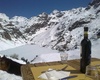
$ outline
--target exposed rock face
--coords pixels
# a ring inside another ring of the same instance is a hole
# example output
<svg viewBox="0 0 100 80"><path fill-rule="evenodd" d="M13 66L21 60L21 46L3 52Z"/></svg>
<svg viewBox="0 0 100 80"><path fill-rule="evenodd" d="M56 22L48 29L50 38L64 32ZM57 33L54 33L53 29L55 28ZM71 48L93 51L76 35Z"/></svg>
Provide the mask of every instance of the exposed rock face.
<svg viewBox="0 0 100 80"><path fill-rule="evenodd" d="M100 4L100 0L94 0L89 4L92 6L99 6Z"/></svg>

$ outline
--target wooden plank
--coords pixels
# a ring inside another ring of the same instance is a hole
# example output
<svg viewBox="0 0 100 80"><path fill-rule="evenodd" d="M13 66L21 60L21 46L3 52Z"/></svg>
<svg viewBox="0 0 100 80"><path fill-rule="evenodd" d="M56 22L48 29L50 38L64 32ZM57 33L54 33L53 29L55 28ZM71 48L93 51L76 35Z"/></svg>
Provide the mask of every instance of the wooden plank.
<svg viewBox="0 0 100 80"><path fill-rule="evenodd" d="M92 58L91 60L92 62L95 61L100 61L100 59L96 58Z"/></svg>
<svg viewBox="0 0 100 80"><path fill-rule="evenodd" d="M80 69L80 65L79 67L80 63L80 60L78 59L74 59L76 60L70 60L68 61L68 65L73 67L74 68L78 70Z"/></svg>
<svg viewBox="0 0 100 80"><path fill-rule="evenodd" d="M78 70L80 69L80 60L78 59L74 59L76 60L70 60L68 61L68 65L72 66L73 67ZM93 59L92 57L91 62L97 61L100 61L100 59L94 58Z"/></svg>
<svg viewBox="0 0 100 80"><path fill-rule="evenodd" d="M27 64L27 66L32 67L37 67L33 64Z"/></svg>
<svg viewBox="0 0 100 80"><path fill-rule="evenodd" d="M50 66L51 65L57 65L61 64L61 63L57 61L58 62L47 62L46 64Z"/></svg>
<svg viewBox="0 0 100 80"><path fill-rule="evenodd" d="M49 64L43 63L35 63L35 65L34 63L35 67L42 66L47 66Z"/></svg>
<svg viewBox="0 0 100 80"><path fill-rule="evenodd" d="M80 69L80 66L78 65L79 64L73 61L69 61L68 64L68 65L73 67L74 68L78 70Z"/></svg>
<svg viewBox="0 0 100 80"><path fill-rule="evenodd" d="M69 60L68 62L69 64L72 63L78 66L80 65L80 61L78 60Z"/></svg>
<svg viewBox="0 0 100 80"><path fill-rule="evenodd" d="M22 66L21 67L21 73L23 80L35 80L32 73L29 65L24 65ZM32 65L31 64L31 66L32 66Z"/></svg>

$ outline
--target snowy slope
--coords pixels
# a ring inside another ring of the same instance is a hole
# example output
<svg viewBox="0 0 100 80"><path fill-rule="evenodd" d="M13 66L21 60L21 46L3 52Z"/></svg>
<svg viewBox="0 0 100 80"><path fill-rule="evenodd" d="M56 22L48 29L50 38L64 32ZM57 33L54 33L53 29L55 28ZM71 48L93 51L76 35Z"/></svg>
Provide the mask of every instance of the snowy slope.
<svg viewBox="0 0 100 80"><path fill-rule="evenodd" d="M75 46L79 46L80 44L81 39L82 41L83 35L83 27L85 26L89 27L89 39L97 38L93 35L96 35L98 30L99 30L100 23L99 25L100 16L99 14L97 15L96 13L100 7L97 8L97 10L92 7L88 11L83 8L74 9L67 11L62 11L61 13L63 14L62 17L58 18L56 15L57 15L58 12L54 13L55 11L51 14L48 16L52 17L54 17L49 20L48 24L51 23L53 24L49 26L48 26L37 31L36 33L37 34L30 36L34 38L31 39L33 43L38 44L44 46L50 46L51 48L53 47L54 49L58 49L59 51L59 47L61 48L65 47L66 50L75 49ZM53 14L57 14L55 15Z"/></svg>
<svg viewBox="0 0 100 80"><path fill-rule="evenodd" d="M15 74L10 74L4 71L0 70L0 80L22 80L22 77L14 75Z"/></svg>
<svg viewBox="0 0 100 80"><path fill-rule="evenodd" d="M4 55L4 54L8 56L11 56L13 54L18 54L20 60L23 56L26 60L27 58L30 62L33 58L34 59L35 56L40 54L53 53L57 53L58 51L50 49L51 48L47 48L41 47L37 45L25 44L27 45L24 45L10 49L0 51L0 54Z"/></svg>

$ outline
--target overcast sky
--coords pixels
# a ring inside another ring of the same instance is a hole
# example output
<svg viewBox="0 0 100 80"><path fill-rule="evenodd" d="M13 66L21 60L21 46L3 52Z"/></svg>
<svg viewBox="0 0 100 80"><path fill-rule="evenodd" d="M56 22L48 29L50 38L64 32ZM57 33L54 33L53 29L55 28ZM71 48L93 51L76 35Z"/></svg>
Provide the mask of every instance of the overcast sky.
<svg viewBox="0 0 100 80"><path fill-rule="evenodd" d="M54 10L56 9L61 11L68 10L73 9L71 8L85 7L89 4L88 3L92 1L93 0L0 0L0 13L4 13L11 18L11 17L16 16L23 16L29 18L33 16L36 16L43 12L45 12L49 14L50 13Z"/></svg>

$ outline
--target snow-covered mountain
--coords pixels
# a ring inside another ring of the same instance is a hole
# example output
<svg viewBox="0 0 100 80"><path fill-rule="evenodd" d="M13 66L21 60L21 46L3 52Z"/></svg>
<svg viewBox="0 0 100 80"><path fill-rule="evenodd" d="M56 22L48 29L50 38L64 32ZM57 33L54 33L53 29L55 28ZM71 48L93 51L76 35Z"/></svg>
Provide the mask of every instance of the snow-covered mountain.
<svg viewBox="0 0 100 80"><path fill-rule="evenodd" d="M99 34L100 34L100 26L99 22L100 18L100 1L98 0L93 0L87 7L83 8L82 7L66 11L62 11L54 10L52 13L48 14L44 12L37 16L34 16L29 19L26 18L21 16L14 16L14 17L10 19L6 14L2 13L0 13L0 46L0 50L5 49L11 48L22 45L27 43L38 44L41 46L45 47L49 47L53 49L61 50L65 50L76 49L80 44L81 39L82 41L83 35L83 27L85 26L89 27L89 40L90 38L93 42L95 39L95 41L99 39L97 36ZM3 45L5 46L2 46Z"/></svg>
<svg viewBox="0 0 100 80"><path fill-rule="evenodd" d="M81 7L79 8L66 11L61 11L55 10L50 14L43 13L36 17L31 18L33 25L28 28L27 32L26 30L29 40L31 40L34 44L38 44L46 47L50 47L54 49L61 50L67 49L65 50L67 50L79 48L78 47L80 44L81 39L82 41L83 35L83 27L85 26L89 27L89 39L92 39L90 40L95 41L100 38L97 38L97 36L100 32L100 27L98 26L100 26L99 22L100 18L100 1L98 0L94 0L87 6L89 7L83 8Z"/></svg>

